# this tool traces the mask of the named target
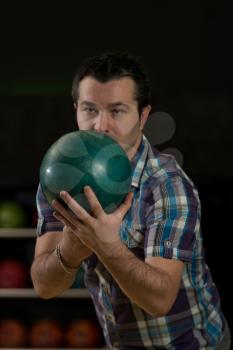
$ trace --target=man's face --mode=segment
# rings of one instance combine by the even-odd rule
[[[133,157],[141,141],[142,130],[148,116],[150,110],[150,106],[146,107],[140,117],[138,110],[138,102],[134,99],[135,83],[131,78],[126,77],[112,80],[106,83],[102,83],[91,77],[86,77],[80,82],[79,89],[79,96],[76,107],[77,113],[77,122],[80,130],[94,130],[98,132],[107,134],[117,141],[126,151],[130,159]]]

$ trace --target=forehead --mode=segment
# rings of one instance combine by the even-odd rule
[[[135,100],[135,83],[132,79],[128,77],[124,77],[119,79],[114,79],[105,83],[100,82],[91,77],[86,77],[80,82],[79,89],[79,100],[80,102],[85,100],[93,102],[111,103],[118,102],[133,103]]]

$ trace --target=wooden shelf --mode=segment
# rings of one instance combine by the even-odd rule
[[[0,228],[0,238],[21,238],[25,239],[26,238],[36,238],[36,228]]]
[[[39,297],[35,292],[33,288],[11,288],[13,289],[0,288],[0,298],[39,298]],[[84,287],[84,289],[80,288],[81,289],[75,288],[71,288],[63,293],[57,298],[90,298],[90,296],[88,292]]]

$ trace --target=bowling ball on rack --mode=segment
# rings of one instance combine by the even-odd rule
[[[3,228],[16,228],[23,227],[26,225],[27,217],[26,213],[22,206],[18,203],[12,200],[5,200],[0,202],[0,227]]]
[[[35,322],[31,327],[29,331],[29,346],[36,348],[58,348],[62,345],[63,339],[63,334],[61,325],[56,321],[51,319],[42,319],[35,321]]]
[[[65,342],[68,347],[77,348],[93,348],[97,347],[101,345],[102,338],[102,334],[99,325],[95,322],[89,319],[78,319],[80,320],[75,320],[69,323],[65,333]]]
[[[50,204],[55,198],[59,198],[59,194],[61,190],[67,191],[83,207],[90,213],[90,208],[83,191],[85,185],[89,185],[93,190],[106,213],[114,211],[123,201],[130,189],[131,185],[131,164],[123,148],[113,139],[105,134],[98,133],[94,131],[75,131],[64,135],[53,144],[46,153],[42,161],[40,169],[40,181],[43,192]]]
[[[1,260],[0,263],[0,288],[23,288],[27,287],[28,282],[29,278],[29,270],[26,265],[22,262],[16,259],[10,258],[6,258],[8,259]]]
[[[25,325],[20,321],[16,319],[12,319],[11,318],[7,319],[2,319],[0,323],[0,347],[3,348],[16,348],[23,347],[26,345],[27,339],[27,330]]]

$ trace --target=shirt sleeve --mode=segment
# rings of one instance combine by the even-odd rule
[[[53,216],[53,212],[54,210],[52,209],[44,195],[40,185],[39,184],[36,196],[36,202],[38,215],[37,232],[37,236],[40,236],[50,231],[62,231],[64,226],[64,225]]]
[[[196,189],[184,178],[178,176],[169,178],[151,190],[149,204],[146,211],[147,225],[145,235],[145,244],[144,248],[146,257],[158,256],[173,259],[178,259],[188,263],[192,260],[195,244],[200,232],[200,203]]]

